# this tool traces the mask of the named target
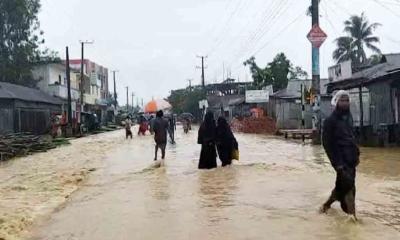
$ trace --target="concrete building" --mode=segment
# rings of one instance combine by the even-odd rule
[[[67,107],[68,93],[66,73],[66,68],[65,64],[59,63],[49,63],[51,64],[46,64],[35,66],[32,72],[34,79],[39,80],[37,87],[44,92],[53,96],[61,99],[63,103],[63,110],[67,112]],[[79,84],[76,80],[72,81],[71,79],[71,93],[72,119],[79,119],[79,101],[80,97]]]
[[[98,64],[87,59],[86,58],[83,62],[84,77],[83,90],[83,103],[84,101],[83,111],[86,112],[95,113],[101,122],[105,123],[107,118],[107,113],[110,108],[111,104],[110,99],[108,77],[108,69]],[[75,79],[80,82],[81,59],[74,59],[70,61],[70,65],[73,77],[71,77]]]

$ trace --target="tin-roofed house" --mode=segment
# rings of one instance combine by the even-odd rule
[[[25,87],[22,86],[4,82],[0,82],[0,134],[19,132],[30,132],[36,134],[43,134],[49,131],[51,126],[51,119],[53,114],[61,114],[62,110],[62,101],[39,90]]]
[[[359,89],[358,101],[362,103],[357,106],[360,113],[360,120],[361,124],[359,128],[361,136],[371,145],[381,145],[400,144],[400,58],[400,54],[385,54],[379,64],[355,73],[348,78],[343,79],[339,81],[335,81],[328,84],[328,92],[333,92],[340,89],[348,90],[353,89]],[[366,93],[368,98],[365,97]]]

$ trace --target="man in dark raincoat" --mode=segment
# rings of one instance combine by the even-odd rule
[[[356,168],[359,163],[359,149],[356,144],[352,126],[352,117],[350,111],[350,98],[348,92],[342,90],[337,92],[332,101],[332,105],[334,105],[335,109],[331,116],[325,120],[323,130],[323,145],[333,167],[337,174],[336,183],[335,187],[326,203],[321,207],[321,212],[326,213],[331,206],[335,201],[339,201],[342,209],[346,214],[353,215],[356,220],[355,198],[356,190],[355,186]]]
[[[154,132],[154,139],[156,143],[155,150],[155,156],[154,160],[157,160],[157,155],[159,147],[160,148],[162,152],[162,159],[165,159],[165,152],[167,141],[167,135],[168,123],[164,118],[163,120],[163,115],[164,115],[162,110],[161,110],[157,112],[156,117],[153,128]]]

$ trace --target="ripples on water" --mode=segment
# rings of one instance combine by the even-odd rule
[[[132,239],[308,239],[399,239],[400,222],[399,213],[400,189],[398,173],[400,169],[399,150],[393,149],[362,149],[362,157],[357,180],[357,203],[361,222],[356,224],[350,221],[339,209],[338,204],[326,215],[318,214],[318,208],[326,199],[334,185],[335,177],[333,172],[322,148],[285,141],[279,138],[256,135],[237,134],[240,147],[241,160],[230,167],[204,171],[197,170],[197,166],[200,146],[196,144],[196,134],[193,130],[189,135],[178,134],[175,146],[168,145],[166,167],[154,168],[153,157],[153,137],[135,137],[133,141],[124,141],[119,135],[113,135],[101,148],[107,148],[107,159],[93,175],[81,191],[74,195],[72,201],[49,222],[38,230],[38,235],[56,239]]]

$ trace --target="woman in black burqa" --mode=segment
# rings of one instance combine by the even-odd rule
[[[199,163],[198,169],[211,169],[217,167],[216,156],[217,158],[216,151],[215,141],[216,135],[216,126],[213,113],[211,112],[207,112],[204,121],[200,127],[198,134],[198,144],[201,144],[201,151]]]
[[[226,166],[231,165],[232,161],[232,154],[234,149],[238,149],[238,144],[235,137],[234,136],[228,123],[224,117],[218,117],[218,122],[216,134],[216,141],[218,153],[220,159],[223,167]]]

